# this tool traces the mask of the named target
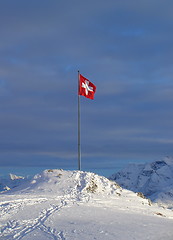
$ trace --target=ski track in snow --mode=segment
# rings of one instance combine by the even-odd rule
[[[56,205],[52,205],[51,207],[40,212],[40,213],[37,218],[33,219],[26,220],[20,221],[14,220],[8,221],[5,225],[1,227],[0,238],[1,239],[9,239],[9,235],[11,240],[12,239],[18,240],[22,239],[25,236],[31,232],[32,232],[37,229],[38,229],[50,236],[52,239],[57,240],[65,240],[65,237],[63,231],[58,232],[54,229],[48,227],[44,224],[47,219],[54,213],[61,210],[61,209],[67,205],[67,200],[61,200],[60,204]],[[45,198],[43,198],[38,199],[19,199],[12,202],[7,201],[3,203],[1,203],[0,207],[3,208],[5,204],[8,213],[9,215],[9,211],[12,211],[13,207],[15,212],[17,208],[18,210],[24,206],[24,204],[26,205],[30,205],[32,201],[32,204],[41,203],[46,200]]]
[[[118,195],[113,197],[113,199],[96,198],[88,200],[85,196],[79,203],[79,201],[75,202],[70,200],[70,196],[68,195],[51,198],[53,197],[46,198],[44,197],[39,197],[33,196],[33,198],[28,198],[22,199],[20,198],[13,201],[5,201],[0,203],[0,208],[6,208],[6,214],[11,214],[8,212],[16,212],[22,210],[24,206],[35,205],[39,207],[42,203],[48,204],[49,207],[42,209],[37,215],[37,217],[25,220],[12,220],[8,221],[5,225],[1,226],[0,236],[0,240],[7,240],[13,239],[15,240],[28,239],[27,236],[37,230],[43,233],[47,236],[46,239],[61,240],[66,240],[66,232],[61,230],[58,231],[58,227],[52,229],[49,225],[49,222],[45,222],[50,219],[53,214],[58,213],[66,207],[71,207],[75,204],[76,205],[85,203],[90,202],[91,205],[98,206],[104,209],[109,204],[109,208],[114,206],[115,208],[116,202],[111,201],[114,199],[114,201],[119,198]],[[122,211],[128,211],[133,212],[133,210],[128,208],[123,204],[121,205],[117,203],[117,207]],[[140,207],[137,212],[142,210]],[[126,198],[127,197],[123,197],[122,200]],[[73,197],[74,192],[72,192]],[[6,217],[4,214],[4,218]],[[124,200],[127,201],[129,200]],[[136,213],[135,209],[134,210]],[[35,238],[38,239],[40,238]]]
[[[34,198],[36,199],[29,198],[31,199],[26,198],[24,199],[16,199],[16,200],[0,202],[0,218],[3,217],[3,218],[7,215],[17,212],[20,208],[22,208],[27,205],[32,205],[41,203],[47,200],[46,198]]]

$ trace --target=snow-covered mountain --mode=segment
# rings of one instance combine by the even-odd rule
[[[172,232],[173,214],[172,210],[160,207],[156,204],[151,204],[149,200],[140,195],[128,190],[121,188],[117,183],[106,178],[90,172],[76,171],[66,171],[59,169],[50,169],[36,175],[30,180],[24,181],[14,188],[0,194],[0,239],[5,240],[5,239],[46,240],[50,239],[65,240],[88,240],[92,239],[113,240],[117,239],[122,240],[126,239],[130,240],[135,239],[153,239],[151,240],[161,239],[172,240],[173,235]],[[13,176],[11,181],[20,180]]]
[[[143,193],[146,197],[150,198],[152,201],[161,202],[169,204],[173,206],[173,158],[167,157],[164,158],[164,159],[145,164],[130,164],[125,168],[121,171],[112,175],[110,178],[111,180],[115,180],[118,184],[124,188],[131,190],[135,192],[139,192]]]
[[[24,182],[26,182],[28,179],[22,176],[18,176],[14,174],[9,174],[9,176],[2,178],[4,177],[0,177],[0,192],[5,190],[9,190],[18,186]]]

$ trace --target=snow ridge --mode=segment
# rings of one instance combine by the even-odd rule
[[[64,171],[61,169],[50,169],[44,171],[40,174],[35,175],[31,180],[14,188],[9,191],[9,194],[38,194],[62,196],[70,197],[68,198],[73,199],[83,199],[90,196],[90,193],[101,194],[113,194],[117,191],[118,193],[120,186],[114,182],[110,181],[106,178],[98,175],[94,173],[79,171]]]

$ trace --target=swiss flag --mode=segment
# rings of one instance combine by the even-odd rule
[[[96,91],[96,86],[87,79],[80,74],[79,75],[79,88],[78,95],[80,95],[85,96],[85,97],[90,99],[94,99],[94,95]]]

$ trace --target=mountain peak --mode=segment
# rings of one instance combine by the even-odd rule
[[[170,203],[173,207],[173,158],[169,157],[168,157],[163,158],[163,159],[155,161],[151,163],[143,164],[131,164],[121,171],[111,176],[110,179],[114,180],[121,186],[129,190],[131,190],[135,192],[141,192],[147,197],[151,199],[152,201]]]

